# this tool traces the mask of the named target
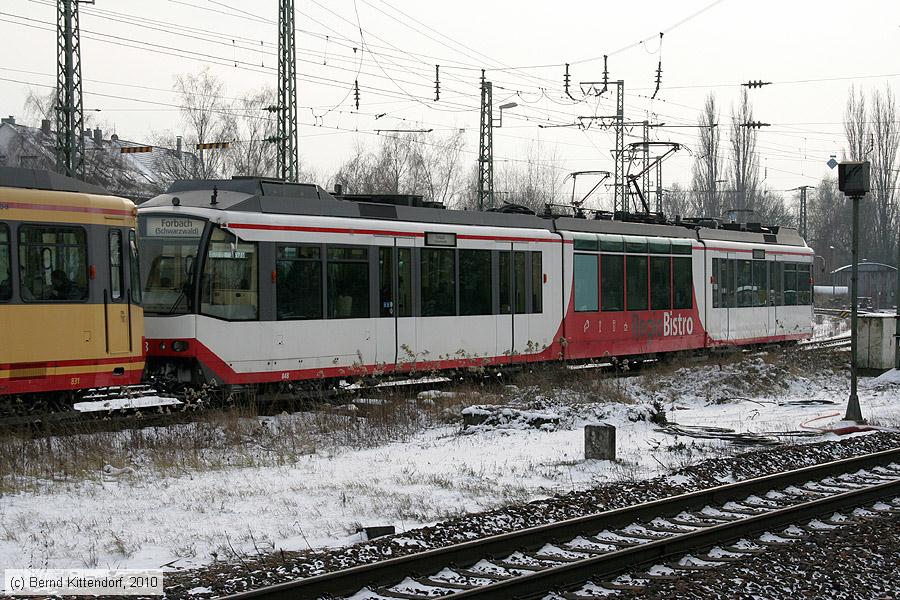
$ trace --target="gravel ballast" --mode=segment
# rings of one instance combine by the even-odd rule
[[[900,446],[900,433],[878,432],[836,440],[802,445],[780,446],[729,457],[708,460],[665,476],[639,482],[619,482],[491,511],[463,516],[396,535],[337,549],[323,549],[300,552],[279,551],[253,557],[243,557],[241,561],[214,564],[200,570],[166,573],[166,596],[170,598],[200,598],[238,592],[434,548],[644,502],[733,482],[893,448]],[[756,597],[769,597],[761,592]]]

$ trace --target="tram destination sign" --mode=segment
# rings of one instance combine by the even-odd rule
[[[172,217],[168,216],[156,217],[151,216],[146,218],[146,224],[145,237],[152,237],[183,238],[199,238],[202,234],[204,222],[200,220],[182,217]]]

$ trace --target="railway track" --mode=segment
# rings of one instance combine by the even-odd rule
[[[739,482],[656,501],[441,548],[228,596],[232,600],[258,599],[273,600],[304,598],[400,598],[410,600],[432,597],[473,598],[541,598],[552,593],[554,598],[581,599],[636,587],[608,582],[611,577],[694,552],[717,548],[716,554],[696,554],[708,567],[764,551],[766,546],[839,526],[822,516],[892,498],[892,504],[879,504],[869,510],[900,514],[900,448],[891,450]],[[751,540],[752,536],[775,531],[769,539]],[[642,573],[637,579],[672,575]],[[696,565],[678,565],[685,570]]]
[[[831,349],[835,349],[847,347],[851,346],[851,340],[849,335],[819,340],[812,340],[798,343],[800,347],[805,350]]]

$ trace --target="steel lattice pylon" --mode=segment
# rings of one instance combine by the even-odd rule
[[[296,182],[298,178],[298,143],[297,120],[295,39],[294,0],[279,0],[279,43],[278,82],[278,106],[277,149],[278,177],[286,181]]]
[[[77,0],[58,0],[57,31],[57,77],[55,111],[57,136],[56,146],[57,168],[61,173],[71,177],[84,176],[84,151],[82,87],[80,52],[79,14]]]
[[[478,207],[483,211],[486,203],[492,208],[494,205],[493,176],[492,131],[493,127],[492,118],[492,83],[485,80],[484,71],[482,71],[481,86],[481,109],[479,154]]]
[[[617,95],[616,102],[615,149],[614,162],[615,166],[614,171],[614,211],[627,211],[627,185],[625,173],[624,125],[624,81],[619,80],[615,82]]]

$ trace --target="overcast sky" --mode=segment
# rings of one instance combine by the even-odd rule
[[[612,168],[613,133],[604,129],[540,128],[538,124],[572,124],[578,116],[614,114],[614,94],[584,98],[576,83],[602,79],[603,54],[609,54],[610,79],[624,79],[626,119],[674,124],[694,124],[708,92],[717,95],[724,124],[743,81],[768,80],[774,84],[751,92],[755,119],[772,125],[760,132],[758,148],[767,188],[778,191],[814,183],[830,171],[824,162],[843,148],[843,110],[851,83],[868,90],[896,84],[900,74],[900,2],[893,1],[719,0],[600,2],[477,1],[431,2],[392,0],[295,0],[301,159],[327,177],[358,143],[377,144],[375,129],[432,128],[435,142],[457,128],[467,130],[467,162],[474,164],[478,147],[479,70],[486,67],[495,86],[494,105],[515,101],[519,106],[504,112],[502,129],[495,129],[495,159],[521,161],[538,142],[544,158],[561,172]],[[85,107],[92,122],[127,139],[144,142],[163,132],[180,133],[181,120],[171,88],[175,75],[196,72],[206,65],[225,83],[229,98],[276,83],[276,0],[99,0],[81,7]],[[5,0],[0,7],[0,114],[21,116],[28,89],[46,95],[55,82],[55,2],[51,0]],[[664,184],[688,183],[697,129],[664,127],[654,130],[654,139],[683,143],[686,149],[664,165]],[[570,64],[576,104],[563,95],[563,62]],[[441,64],[441,100],[434,103],[434,64]],[[662,84],[656,99],[651,101],[659,56],[662,60]],[[350,91],[359,71],[360,105],[357,112]]]

